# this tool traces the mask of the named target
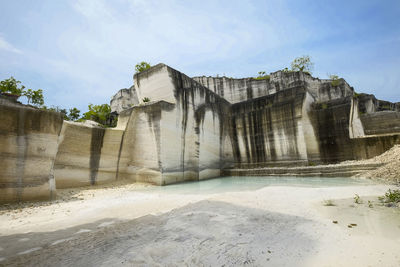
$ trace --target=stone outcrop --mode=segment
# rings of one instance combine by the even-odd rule
[[[122,111],[131,107],[138,104],[139,102],[136,91],[134,86],[131,86],[129,89],[125,88],[124,89],[120,89],[111,99],[110,104],[111,112],[115,112],[118,114]]]
[[[58,137],[62,124],[62,117],[60,113],[37,109],[15,103],[11,103],[3,99],[0,104],[0,203],[25,201],[28,200],[47,200],[53,198],[56,192],[55,182],[53,172],[53,166],[57,151],[57,143]]]
[[[162,185],[190,180],[197,180],[220,176],[220,170],[231,162],[231,153],[223,154],[231,149],[229,134],[229,122],[226,118],[229,112],[229,102],[183,74],[163,64],[160,64],[135,76],[135,85],[139,99],[148,98],[153,102],[144,103],[120,114],[120,123],[127,123],[121,151],[119,167],[119,176],[137,181],[149,182]]]
[[[305,73],[280,71],[270,74],[269,78],[262,80],[250,78],[242,79],[203,77],[191,78],[163,64],[159,64],[134,76],[134,85],[128,89],[121,89],[111,100],[112,112],[119,114],[117,128],[104,128],[99,125],[63,122],[60,114],[36,109],[0,98],[1,119],[0,166],[4,171],[0,173],[0,201],[5,202],[35,199],[49,199],[55,194],[55,188],[75,187],[110,182],[120,179],[164,185],[178,182],[202,180],[227,174],[270,175],[284,175],[289,168],[299,175],[352,175],[364,168],[372,168],[377,166],[339,168],[319,166],[308,169],[304,166],[339,162],[347,160],[371,158],[384,152],[400,142],[400,113],[398,104],[378,100],[371,95],[357,94],[343,79],[334,81],[317,79]],[[142,102],[147,97],[151,102]]]

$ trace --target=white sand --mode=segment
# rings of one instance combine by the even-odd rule
[[[223,266],[266,266],[400,266],[400,213],[398,208],[386,208],[378,205],[377,196],[384,195],[389,185],[365,185],[317,188],[280,186],[271,186],[252,191],[208,194],[190,194],[134,191],[146,185],[120,185],[116,184],[104,189],[66,190],[60,191],[63,200],[47,205],[32,204],[0,211],[0,265],[56,266],[114,266],[123,265],[146,266]],[[352,199],[357,192],[366,203],[360,205],[354,204]],[[323,205],[323,200],[331,199],[337,206],[329,207]],[[367,199],[374,201],[373,208],[368,208]],[[351,228],[346,227],[350,222],[358,225]],[[333,220],[339,221],[334,225]]]

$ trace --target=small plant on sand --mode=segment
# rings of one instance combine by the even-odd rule
[[[384,202],[389,203],[400,203],[400,190],[398,189],[393,190],[389,189],[385,194],[384,199],[383,197]]]
[[[355,194],[354,201],[356,204],[362,204],[363,202],[359,195],[357,194]]]
[[[334,200],[327,199],[329,200],[324,200],[323,205],[326,206],[336,206],[336,204],[332,201]]]
[[[150,102],[150,98],[146,97],[145,97],[141,100],[146,103],[146,102]]]
[[[368,202],[368,206],[369,208],[373,208],[373,205],[371,201],[369,199]]]

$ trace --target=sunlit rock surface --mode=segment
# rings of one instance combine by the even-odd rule
[[[60,113],[37,109],[22,105],[15,104],[11,105],[4,102],[0,104],[0,203],[25,201],[30,200],[48,200],[55,196],[56,190],[53,172],[53,166],[57,151],[57,143],[58,137],[62,124],[62,117]]]
[[[106,182],[115,181],[117,167],[118,157],[123,131],[116,129],[106,129],[100,126],[86,125],[78,123],[64,121],[62,129],[60,134],[59,141],[58,151],[54,167],[57,188],[79,187],[80,186],[92,185]]]

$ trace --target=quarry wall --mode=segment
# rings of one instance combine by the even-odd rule
[[[123,141],[119,166],[119,176],[137,181],[148,182],[162,185],[184,181],[205,179],[219,176],[222,167],[233,161],[231,153],[223,154],[225,146],[228,152],[231,148],[229,134],[229,120],[225,118],[229,113],[229,103],[225,100],[185,75],[163,64],[160,64],[135,76],[135,85],[140,100],[146,97],[150,98],[151,103],[143,103],[129,112],[121,113],[122,117],[129,117],[129,119],[122,119],[127,123]]]
[[[62,127],[59,139],[59,147],[54,166],[54,172],[56,179],[56,184],[57,188],[67,188],[99,184],[116,180],[118,156],[123,131],[116,129],[106,129],[102,127],[86,125],[79,123],[69,122],[65,121]]]
[[[197,77],[193,77],[193,79],[217,94],[221,96],[233,104],[251,99],[273,94],[286,89],[298,86],[302,86],[306,87],[310,94],[314,97],[316,101],[326,101],[353,95],[353,89],[342,79],[338,80],[338,85],[334,86],[331,80],[327,79],[327,80],[315,78],[308,74],[303,72],[294,72],[278,71],[270,74],[268,79],[258,80],[254,78],[249,78],[237,79],[225,77],[209,77],[203,76]]]
[[[318,153],[318,148],[316,144],[316,138],[307,115],[307,106],[310,102],[305,100],[310,97],[304,87],[299,86],[286,90],[277,92],[276,94],[262,97],[235,104],[232,107],[232,117],[233,147],[235,158],[236,167],[247,168],[278,164],[303,164],[308,161],[308,157],[315,157]],[[306,141],[305,132],[308,136]]]
[[[301,72],[275,72],[267,80],[197,77],[193,79],[163,64],[159,64],[134,76],[134,87],[120,90],[112,99],[111,106],[119,115],[117,128],[104,128],[97,125],[63,121],[61,114],[29,107],[0,98],[0,170],[0,203],[40,199],[51,199],[59,188],[75,187],[105,183],[121,179],[163,185],[186,181],[195,181],[220,176],[223,170],[317,164],[338,162],[346,160],[371,158],[384,152],[395,144],[400,143],[400,118],[397,104],[379,100],[367,95],[356,95],[351,87],[343,80],[334,86],[331,80],[320,80]],[[149,98],[150,102],[143,103],[143,98]]]
[[[37,109],[22,105],[14,104],[9,104],[3,101],[0,105],[0,193],[0,203],[15,202],[30,200],[47,200],[51,199],[55,196],[56,190],[53,172],[53,166],[57,151],[57,142],[63,121],[60,113]]]

